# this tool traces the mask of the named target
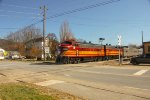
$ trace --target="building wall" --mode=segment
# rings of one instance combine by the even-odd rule
[[[0,60],[4,59],[4,50],[0,48]]]
[[[144,42],[144,54],[150,53],[150,42]]]
[[[34,46],[40,50],[42,51],[43,50],[42,46],[43,48],[42,43],[43,39],[42,41],[43,38],[36,38],[38,39],[33,39],[28,41],[26,44],[26,56],[29,56],[27,57],[31,56],[29,52],[31,52],[29,50]],[[35,57],[42,58],[42,52],[41,52]],[[48,41],[49,43],[48,39],[45,39],[45,47],[47,43],[48,44],[49,44]]]
[[[26,57],[31,57],[32,58],[33,57],[34,58],[33,54],[32,56],[31,53],[31,49],[33,46],[39,49],[40,50],[42,50],[42,38],[39,38],[30,40],[27,42],[26,42],[25,46],[26,44]],[[40,52],[37,56],[36,54],[36,57],[41,58],[42,54]]]

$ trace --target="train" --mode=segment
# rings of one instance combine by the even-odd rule
[[[105,45],[101,45],[89,43],[83,43],[72,40],[67,40],[69,41],[65,41],[61,43],[60,44],[58,47],[56,61],[56,63],[61,63],[65,64],[74,63],[79,63],[85,61],[98,61],[102,60],[117,59],[119,57],[119,53],[121,57],[123,54],[123,49],[121,48],[115,47],[117,46]]]

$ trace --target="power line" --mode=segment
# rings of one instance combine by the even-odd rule
[[[33,18],[30,22],[35,20],[41,16],[42,14],[43,13],[39,13],[41,14]]]
[[[47,17],[47,19],[53,18],[65,15],[77,12],[86,10],[94,8],[101,6],[102,6],[116,2],[119,2],[121,0],[108,0],[110,1],[101,2],[91,5],[86,6],[81,8],[79,8],[72,10],[68,11],[58,14],[52,15],[54,16]],[[30,25],[31,26],[39,23],[43,21],[44,20],[41,20],[35,23]],[[85,24],[81,24],[79,25],[83,25]],[[57,21],[52,21],[55,22]]]
[[[14,16],[10,15],[12,16],[8,15],[0,15],[0,17],[12,17],[10,18],[14,17],[14,18],[18,17],[16,18],[21,17],[19,18],[23,17],[32,18],[37,18],[35,19],[40,18],[40,15],[36,16],[31,17],[33,16]]]
[[[29,27],[33,26],[43,21],[44,20],[40,20],[36,21],[36,22],[26,26],[25,29]],[[6,29],[20,29],[22,28],[17,28],[8,27],[4,28],[0,28],[1,29],[5,30]],[[35,18],[33,19],[32,20],[32,21],[37,20],[35,19],[39,18],[39,15],[31,18]],[[7,16],[9,15],[0,15],[1,16]],[[16,17],[18,17],[17,15]],[[40,15],[41,15],[41,14],[40,13]],[[12,17],[13,16],[11,16],[11,17]],[[31,22],[31,21],[30,20],[30,22]],[[9,16],[9,17],[10,17],[10,16]]]
[[[45,19],[47,19],[53,18],[57,17],[70,14],[73,13],[74,13],[86,10],[94,8],[101,6],[102,6],[116,2],[121,1],[119,0],[108,0],[110,1],[101,2],[91,5],[86,6],[81,8],[78,8],[73,10],[67,11],[62,13],[56,14]],[[25,28],[30,27],[37,24],[41,22],[43,22],[43,20],[40,20],[36,22],[27,26],[27,27]]]
[[[90,9],[95,8],[101,6],[102,6],[116,2],[119,2],[121,0],[111,0],[107,1],[101,2],[91,5],[90,5],[83,7],[71,10],[57,14],[51,16],[47,18],[47,19],[59,17],[64,15],[68,15],[69,14],[78,12]]]
[[[41,22],[43,22],[43,20],[38,20],[40,21],[36,21],[36,22],[26,26],[24,29],[28,28],[37,24]],[[8,27],[4,28],[0,28],[1,29],[22,29],[20,28],[15,28]]]
[[[25,27],[27,28],[35,25],[41,22],[43,22],[43,20],[38,20],[40,21],[36,21],[36,22],[31,24]]]
[[[4,10],[0,10],[0,11],[13,13],[17,13],[24,14],[28,14],[35,15],[35,13],[30,13],[24,12],[12,11]],[[39,15],[39,14],[38,13],[38,15]]]
[[[93,26],[94,27],[99,25],[90,25],[92,24],[88,25],[90,24],[78,23],[74,23],[70,22],[72,23],[69,22],[69,24],[71,24],[81,26],[89,26],[89,27]],[[59,21],[49,20],[52,22],[57,23],[61,23]]]
[[[10,28],[6,27],[8,28],[0,28],[1,29],[5,29],[3,30],[8,29],[20,29],[18,28]]]
[[[27,9],[39,10],[39,8],[35,8],[22,6],[9,4],[1,4],[1,5],[14,7],[20,8]]]
[[[47,18],[47,19],[54,18],[61,16],[66,15],[73,13],[74,13],[86,10],[94,8],[101,6],[102,6],[116,2],[121,1],[119,0],[108,0],[110,1],[101,2],[91,5],[90,5],[83,7],[71,10],[57,14],[54,15]],[[43,20],[38,20],[40,21],[36,21],[36,22],[31,24],[25,27],[27,28],[37,24],[41,22],[43,22]],[[12,11],[8,11],[11,12],[22,13],[26,13],[24,12],[20,12]],[[27,13],[30,14],[34,14],[32,13]],[[0,11],[2,11],[1,9]],[[11,29],[10,27],[9,29]],[[4,11],[4,10],[3,9],[3,11]],[[12,27],[12,29],[13,29],[13,28]]]
[[[31,24],[27,25],[26,25],[24,29],[28,28],[35,25],[41,23],[39,22],[43,22],[43,18],[42,20],[39,20]],[[31,20],[30,22],[36,20],[37,19],[39,15],[38,16]],[[20,29],[22,28],[17,28]],[[41,15],[41,14],[40,13],[40,15]]]
[[[40,15],[33,17],[32,16],[33,19],[29,21],[30,23],[36,20],[37,19],[42,18],[40,17],[42,13],[40,13]],[[44,20],[38,20],[37,22],[43,21]],[[36,22],[35,23],[36,25]],[[38,24],[39,23],[37,23],[37,24]],[[31,23],[31,25],[32,25],[32,24]],[[29,25],[28,24],[28,26],[29,26]]]

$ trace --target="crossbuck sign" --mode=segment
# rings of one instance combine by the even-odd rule
[[[122,36],[120,35],[118,35],[118,46],[121,46],[121,42]]]

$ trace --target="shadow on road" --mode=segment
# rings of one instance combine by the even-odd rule
[[[126,64],[122,64],[124,65],[128,65],[135,66],[140,66],[138,67],[142,66],[140,67],[145,66],[149,66],[150,68],[150,64],[140,64],[134,65],[130,63]]]
[[[150,68],[150,64],[140,64],[138,65],[135,66],[149,66]]]
[[[67,64],[60,63],[56,64],[55,62],[51,61],[45,61],[43,62],[33,62],[29,65],[69,65]],[[72,64],[76,64],[89,63],[87,61],[83,61],[79,63],[74,63]]]
[[[32,65],[59,65],[54,62],[36,62],[34,63],[29,64]]]

